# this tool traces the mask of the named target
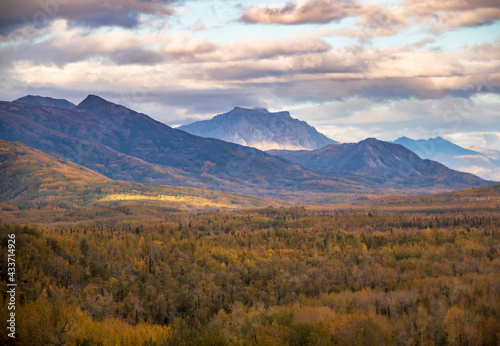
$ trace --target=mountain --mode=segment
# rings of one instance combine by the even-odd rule
[[[12,102],[16,103],[20,103],[41,106],[52,107],[66,109],[73,109],[76,105],[64,99],[56,99],[49,97],[35,96],[31,95],[27,95],[18,99]]]
[[[447,168],[443,165],[433,161],[420,159],[416,154],[400,145],[377,140],[372,138],[356,143],[329,145],[321,149],[310,151],[288,151],[272,150],[267,152],[299,164],[309,169],[327,173],[351,174],[371,179],[386,186],[397,185],[412,187],[423,187],[454,188],[489,185],[493,184],[471,174],[458,172]]]
[[[414,140],[406,137],[402,137],[397,139],[394,143],[402,145],[415,153],[420,157],[424,159],[428,159],[439,162],[453,169],[474,174],[486,179],[500,181],[500,161],[489,157],[478,150],[468,149],[463,148],[440,137],[432,138],[425,140]]]
[[[261,150],[280,149],[294,150],[307,149],[317,149],[336,142],[330,139],[305,122],[291,117],[288,111],[272,113],[265,109],[248,109],[236,107],[230,112],[218,115],[211,119],[181,126],[178,129],[185,131],[191,134],[203,137],[214,138],[246,146],[257,148]]]
[[[407,137],[401,137],[397,139],[394,143],[402,145],[408,149],[412,151],[418,155],[422,158],[427,158],[436,154],[443,154],[453,156],[471,155],[475,155],[478,153],[471,150],[463,148],[442,138],[438,136],[438,137],[427,139],[429,140],[418,139],[420,140],[414,140]]]
[[[0,138],[11,141],[18,141],[54,156],[80,164],[112,179],[121,179],[136,182],[188,186],[270,196],[288,194],[295,191],[320,191],[333,192],[370,190],[366,183],[344,177],[333,177],[312,172],[290,162],[270,155],[256,149],[214,139],[197,137],[154,120],[146,115],[107,101],[95,95],[90,95],[72,110],[0,101]]]
[[[65,209],[72,209],[93,206],[111,206],[116,207],[122,204],[127,205],[127,211],[134,206],[148,204],[181,209],[206,208],[232,208],[276,205],[278,201],[257,197],[240,195],[226,192],[211,191],[192,188],[148,185],[119,181],[115,181],[82,166],[53,157],[40,151],[17,142],[12,142],[0,140],[0,202],[0,206],[4,208],[19,206],[39,209],[45,207]]]
[[[82,165],[113,179],[157,184],[178,185],[184,185],[200,187],[205,186],[195,177],[191,177],[188,173],[178,169],[152,164],[138,158],[124,154],[101,143],[99,139],[103,136],[96,124],[85,124],[85,118],[78,118],[74,111],[59,109],[51,107],[43,107],[4,102],[0,102],[0,138],[11,141],[18,141],[52,155],[60,159],[65,159]],[[64,133],[78,128],[83,135],[79,137]],[[80,129],[86,125],[91,126],[87,131]]]

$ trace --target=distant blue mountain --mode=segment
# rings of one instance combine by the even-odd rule
[[[408,149],[412,151],[424,159],[431,159],[433,155],[438,154],[436,153],[456,156],[457,155],[475,155],[479,154],[479,153],[459,146],[440,137],[431,138],[426,140],[422,139],[414,140],[407,137],[401,137],[392,143],[394,143],[402,145]]]
[[[490,158],[480,152],[464,148],[457,145],[440,137],[431,138],[426,140],[422,139],[415,140],[407,137],[402,137],[393,142],[393,143],[402,145],[416,154],[423,159],[433,160],[441,163],[452,169],[472,173],[486,179],[491,180],[500,181],[500,169],[499,161]]]

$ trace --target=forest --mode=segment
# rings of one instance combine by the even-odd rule
[[[122,221],[85,223],[60,223],[17,224],[1,220],[1,253],[7,253],[9,234],[16,234],[16,279],[18,283],[16,344],[23,345],[312,345],[497,345],[500,341],[500,213],[497,196],[488,190],[489,196],[456,195],[457,204],[448,209],[443,201],[451,196],[397,199],[328,208],[281,207],[195,212],[163,210],[154,217],[134,219],[133,208]],[[2,280],[1,319],[7,320],[7,257],[0,259]],[[2,345],[11,342],[5,332],[0,334]],[[424,209],[432,200],[443,207]]]

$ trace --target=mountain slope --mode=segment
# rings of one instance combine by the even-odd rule
[[[34,200],[42,195],[53,196],[57,196],[69,192],[76,193],[79,187],[88,188],[100,183],[111,183],[112,180],[88,169],[75,164],[59,160],[39,151],[21,144],[0,140],[0,180],[3,182],[0,185],[0,199],[3,201],[10,201],[14,200],[23,201]]]
[[[396,184],[411,187],[466,188],[473,186],[483,186],[493,184],[471,174],[463,173],[451,170],[441,164],[428,160],[422,160],[414,153],[400,145],[381,141],[370,138],[358,143],[331,145],[312,151],[285,151],[273,150],[268,152],[297,163],[309,169],[329,173],[353,174],[368,178],[386,185]]]
[[[3,204],[22,205],[26,207],[41,208],[47,206],[68,209],[99,205],[103,206],[108,205],[118,206],[124,203],[129,206],[140,204],[157,204],[163,207],[172,207],[184,209],[215,207],[233,208],[255,206],[266,206],[272,204],[280,204],[274,200],[215,191],[202,190],[193,188],[145,185],[119,181],[114,181],[89,169],[67,161],[60,160],[42,152],[19,143],[0,140],[0,200]]]
[[[215,138],[242,145],[257,148],[261,150],[280,149],[296,150],[305,149],[317,149],[336,142],[330,139],[305,122],[291,117],[289,112],[281,112],[271,113],[265,109],[248,109],[236,107],[230,112],[218,115],[211,119],[181,126],[177,128],[197,136]]]
[[[20,103],[41,106],[52,107],[66,109],[73,109],[76,105],[64,99],[56,99],[49,97],[36,96],[30,95],[22,97],[12,102],[16,103]]]
[[[440,137],[432,138],[425,140],[414,140],[406,137],[402,137],[393,142],[403,146],[417,154],[420,158],[427,159],[439,162],[453,169],[474,174],[486,179],[495,180],[500,181],[500,161],[493,160],[482,153],[481,152],[463,148]]]
[[[198,187],[204,186],[197,178],[181,170],[152,164],[140,159],[112,149],[97,141],[93,141],[91,137],[82,139],[70,136],[37,123],[38,118],[52,118],[65,113],[53,108],[39,107],[28,107],[27,111],[36,115],[35,119],[30,119],[16,113],[3,110],[0,102],[0,138],[11,141],[18,141],[43,151],[61,159],[66,159],[82,165],[113,179],[148,183],[174,185],[186,185]],[[17,112],[24,109],[12,104],[7,108]]]
[[[311,172],[293,163],[267,154],[256,149],[225,142],[215,139],[197,137],[180,130],[173,129],[145,115],[107,101],[97,96],[90,95],[72,110],[61,109],[6,102],[0,102],[0,138],[12,141],[18,141],[58,157],[67,159],[90,168],[113,179],[124,179],[137,182],[192,186],[251,194],[280,195],[295,191],[325,190],[332,192],[371,190],[361,184],[342,177],[331,177]]]

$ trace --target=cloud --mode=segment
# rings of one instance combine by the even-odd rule
[[[372,4],[367,4],[359,8],[357,24],[359,24],[359,28],[341,29],[336,33],[346,36],[356,37],[362,39],[367,39],[379,36],[391,36],[407,28],[409,25],[403,13],[397,8],[385,8]]]
[[[342,28],[331,31],[330,34],[349,37],[358,38],[364,40],[377,36],[391,36],[408,27],[406,20],[405,15],[401,9],[396,7],[392,8],[381,7],[371,3],[361,4],[354,0],[332,1],[334,0],[297,0],[296,2],[278,5],[264,6],[254,6],[244,11],[241,20],[248,23],[271,24],[271,23],[292,25],[293,24],[322,23],[327,23],[340,20],[348,17],[358,17],[357,27]]]
[[[335,1],[331,0],[297,0],[293,2],[271,5],[258,5],[246,9],[241,17],[242,21],[253,24],[283,24],[287,25],[306,24],[322,24],[341,20],[348,17],[357,17],[356,26],[345,27],[332,30],[330,35],[335,35],[356,38],[362,41],[369,41],[372,37],[391,36],[411,27],[419,25],[434,33],[438,33],[446,30],[485,25],[490,24],[500,19],[500,3],[496,0],[446,0],[438,1],[416,0],[405,0],[394,4],[390,7],[383,7],[373,3],[350,0]]]
[[[138,64],[143,65],[152,65],[168,61],[193,60],[199,54],[205,54],[214,51],[217,45],[204,37],[189,38],[184,32],[148,32],[139,34],[127,31],[116,31],[90,32],[82,28],[69,26],[65,20],[57,20],[45,29],[35,31],[29,35],[24,35],[25,40],[18,40],[22,36],[17,32],[25,30],[19,29],[4,37],[5,46],[2,50],[3,54],[9,55],[6,64],[11,65],[17,61],[34,61],[41,65],[50,65],[54,64],[60,67],[70,63],[91,59],[107,60],[118,65]]]
[[[199,38],[188,38],[182,33],[177,33],[172,35],[171,35],[164,45],[159,51],[171,59],[178,60],[193,60],[196,56],[203,55],[216,51],[218,45],[205,37]]]
[[[172,31],[147,32],[139,34],[127,31],[117,31],[91,32],[82,28],[69,26],[65,20],[57,20],[44,29],[32,31],[29,35],[25,33],[24,37],[18,32],[26,30],[20,29],[12,32],[4,38],[5,45],[2,50],[1,61],[5,61],[4,68],[11,65],[17,61],[33,61],[38,64],[47,65],[53,64],[62,67],[66,64],[89,59],[100,59],[108,60],[117,65],[127,65],[131,64],[150,65],[165,63],[199,63],[210,62],[217,63],[248,60],[262,60],[316,53],[326,52],[330,50],[331,46],[321,38],[301,35],[290,38],[264,38],[252,37],[228,43],[222,43],[210,40],[207,36],[196,36],[183,31]]]
[[[331,99],[341,99],[357,95],[377,99],[409,98],[414,97],[422,99],[437,99],[449,95],[468,97],[486,86],[490,92],[499,92],[500,75],[497,71],[500,67],[500,46],[486,45],[472,46],[452,52],[413,50],[407,47],[380,49],[346,49],[338,51],[330,51],[318,54],[307,54],[283,57],[277,60],[239,61],[230,64],[207,66],[203,69],[206,73],[203,77],[209,80],[229,82],[245,82],[253,85],[270,86],[279,97],[292,101],[294,100],[320,102]]]
[[[467,11],[482,8],[498,8],[499,4],[497,0],[442,0],[438,1],[418,0],[404,0],[399,5],[404,8],[406,8],[408,13],[412,15],[428,15],[436,13],[438,11],[445,11],[450,12]]]
[[[262,5],[251,7],[244,11],[241,20],[247,23],[252,23],[269,24],[273,23],[286,24],[326,23],[339,20],[356,15],[358,6],[353,0],[295,0],[297,1],[279,5],[261,6]]]
[[[131,48],[127,49],[122,49],[113,51],[108,54],[109,58],[115,63],[119,65],[141,64],[142,65],[152,65],[160,63],[164,61],[164,57],[159,53],[155,51],[141,48]]]
[[[452,51],[427,50],[424,45],[434,43],[434,39],[426,38],[416,43],[384,48],[376,48],[358,45],[335,49],[317,32],[286,37],[249,37],[231,42],[215,41],[204,33],[192,33],[184,31],[112,30],[92,30],[68,24],[67,20],[58,19],[52,22],[48,27],[30,32],[28,37],[19,41],[18,29],[3,38],[0,59],[4,90],[26,90],[30,84],[33,88],[67,89],[76,92],[109,94],[111,90],[122,95],[132,95],[138,104],[145,105],[157,113],[160,96],[145,101],[144,95],[169,95],[163,105],[171,107],[184,116],[191,117],[226,110],[236,105],[245,106],[282,104],[285,108],[303,103],[321,104],[337,100],[348,100],[354,97],[378,102],[399,101],[405,99],[436,100],[451,96],[467,98],[479,92],[500,93],[500,42],[468,46]],[[372,6],[367,8],[363,25],[385,30],[405,24],[399,12],[391,11],[386,24],[373,19],[379,8]]]
[[[395,100],[378,101],[364,98],[356,97],[341,101],[328,102],[320,105],[301,107],[295,108],[291,113],[302,119],[305,119],[320,131],[339,141],[351,142],[374,136],[384,140],[393,140],[402,136],[425,139],[438,136],[450,137],[455,142],[460,142],[466,146],[476,143],[485,146],[486,140],[482,134],[491,134],[491,130],[500,119],[500,115],[495,108],[496,104],[486,104],[482,101],[480,96],[474,97],[470,100],[449,96],[439,100],[419,100],[414,98]],[[495,134],[493,134],[490,146],[497,148],[500,143],[495,141]],[[476,116],[481,113],[481,117]]]
[[[430,44],[436,43],[436,40],[431,38],[427,38],[425,39],[424,39],[414,43],[408,45],[409,48],[419,49],[424,47]]]
[[[329,51],[331,48],[330,44],[321,39],[304,35],[301,35],[290,38],[264,38],[255,37],[239,40],[221,47],[221,58],[228,57],[229,60],[264,59],[282,56],[291,56],[310,53],[319,53]]]
[[[172,15],[173,11],[169,5],[172,1],[140,0],[44,0],[37,1],[29,0],[17,0],[15,1],[4,1],[0,2],[0,35],[4,36],[13,30],[22,26],[31,26],[37,28],[41,28],[49,25],[53,20],[60,19],[65,19],[74,25],[91,27],[112,26],[118,26],[126,28],[136,27],[140,23],[139,18],[140,14],[154,14],[164,16]]]
[[[334,50],[322,39],[304,35],[293,38],[249,38],[230,43],[214,42],[204,37],[191,37],[183,32],[135,35],[128,32],[104,32],[87,35],[80,28],[67,28],[59,21],[52,25],[53,37],[34,44],[28,43],[15,53],[9,51],[10,71],[17,79],[32,83],[51,81],[56,84],[67,85],[105,81],[109,88],[114,88],[118,85],[150,85],[149,72],[159,78],[155,84],[164,84],[166,89],[179,84],[187,88],[222,91],[226,89],[238,89],[245,93],[246,88],[259,88],[267,91],[269,99],[286,100],[292,103],[305,102],[326,102],[333,99],[343,99],[355,96],[381,100],[406,98],[437,99],[450,95],[468,97],[480,91],[500,93],[500,44],[481,44],[447,52],[423,50],[408,46],[379,49],[370,49],[355,46]]]
[[[358,22],[365,27],[374,29],[379,28],[391,28],[397,26],[404,26],[405,22],[405,18],[403,14],[399,11],[392,9],[383,8],[379,6],[371,4],[360,7],[359,13],[361,16]]]
[[[443,0],[437,1],[415,0],[406,0],[397,5],[405,14],[408,17],[415,18],[419,23],[430,26],[432,31],[440,31],[452,28],[478,26],[488,24],[500,19],[500,3],[496,0]]]
[[[500,8],[481,8],[477,9],[471,10],[470,11],[446,13],[442,15],[438,16],[437,23],[433,25],[437,29],[441,30],[446,28],[450,28],[467,27],[485,25],[490,24],[495,21],[500,19]]]
[[[197,21],[192,24],[191,24],[189,28],[193,31],[206,31],[207,29],[206,27],[201,20],[197,20]]]
[[[484,142],[487,146],[493,146],[498,147],[500,143],[500,136],[496,135],[498,134],[488,133],[486,133],[482,135]]]

